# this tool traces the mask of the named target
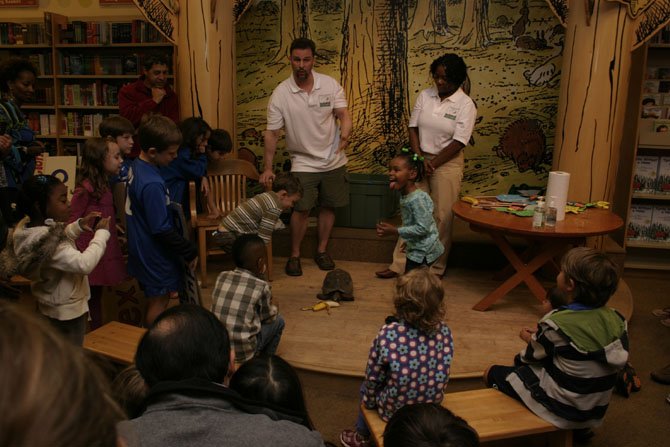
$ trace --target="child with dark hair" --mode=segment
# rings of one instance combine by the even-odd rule
[[[134,364],[123,369],[114,379],[111,385],[112,393],[115,400],[124,411],[129,419],[135,418],[141,415],[143,407],[144,400],[148,394],[149,387]]]
[[[241,204],[222,219],[215,236],[215,240],[225,251],[229,252],[235,239],[242,234],[257,234],[266,245],[270,243],[275,226],[282,212],[291,208],[303,196],[303,190],[298,178],[289,173],[283,173],[276,176],[272,186],[272,191],[265,192],[257,195]]]
[[[183,237],[175,228],[173,212],[168,208],[170,201],[165,183],[160,174],[159,168],[167,165],[176,158],[182,134],[171,119],[158,115],[152,115],[145,120],[138,130],[138,138],[142,149],[139,157],[133,161],[129,174],[125,209],[128,235],[128,272],[136,278],[147,296],[148,307],[145,320],[148,325],[166,308],[170,298],[177,298],[183,287],[183,260],[194,265],[197,257],[197,251],[193,243]]]
[[[204,195],[208,195],[209,187],[208,182],[202,180],[207,172],[207,161],[206,150],[211,129],[204,119],[197,117],[191,117],[182,121],[179,126],[183,139],[182,147],[178,150],[176,159],[159,170],[168,190],[171,201],[178,203],[182,206],[183,210],[189,210],[189,198],[187,192],[188,181],[196,181],[201,185]]]
[[[605,254],[585,247],[571,249],[563,258],[557,280],[558,288],[565,293],[568,302],[544,316],[539,322],[536,331],[522,332],[521,337],[528,341],[528,345],[514,360],[515,366],[492,365],[484,372],[484,379],[488,386],[495,388],[521,401],[532,411],[540,417],[563,429],[574,429],[575,433],[585,437],[590,435],[589,429],[602,423],[619,372],[626,364],[628,357],[628,338],[626,321],[618,312],[605,306],[617,288],[619,279],[617,267]]]
[[[314,427],[308,415],[301,384],[298,375],[293,367],[278,355],[255,357],[241,365],[233,375],[230,381],[229,387],[245,398],[258,402],[284,414],[298,418],[301,424],[314,431]]]
[[[267,266],[265,258],[265,247],[262,239],[256,234],[243,234],[233,242],[232,251],[236,267],[233,271],[225,271],[219,274],[212,295],[212,311],[227,326],[235,353],[235,361],[240,364],[247,361],[257,354],[271,355],[276,352],[284,326],[284,320],[278,312],[277,306],[273,304],[270,286],[263,278]]]
[[[400,204],[402,219],[402,226],[398,227],[386,222],[380,222],[377,226],[377,235],[381,237],[387,235],[397,235],[406,241],[406,263],[405,272],[425,265],[430,266],[444,251],[444,247],[440,241],[438,232],[433,215],[433,202],[429,195],[417,187],[416,183],[423,179],[425,171],[423,158],[408,149],[403,148],[401,152],[391,160],[389,175],[391,188],[401,192]]]
[[[91,212],[66,226],[70,213],[66,186],[58,178],[48,175],[38,175],[30,178],[25,182],[19,195],[18,210],[24,217],[17,225],[13,233],[11,243],[11,253],[0,259],[0,272],[6,275],[20,274],[31,280],[31,292],[37,301],[39,311],[48,318],[51,324],[76,345],[82,346],[86,327],[90,290],[87,276],[95,268],[105,251],[109,235],[109,217],[102,217],[93,230],[95,218],[100,217],[100,212]],[[82,253],[77,248],[74,241],[85,231],[96,231]]]
[[[211,132],[208,142],[207,154],[210,161],[217,161],[223,158],[228,153],[232,152],[233,146],[232,140],[229,132],[223,129],[213,129]]]
[[[394,305],[397,319],[382,326],[371,347],[364,380],[360,390],[363,404],[370,409],[376,409],[383,420],[388,421],[398,409],[406,405],[421,402],[441,402],[448,381],[453,354],[453,341],[451,332],[445,321],[444,290],[441,281],[426,268],[416,268],[398,278],[395,288]],[[370,433],[360,413],[354,430],[344,430],[340,436],[341,443],[348,447],[370,446]]]
[[[391,418],[386,426],[383,436],[384,442],[384,447],[479,447],[479,437],[477,433],[467,422],[439,404],[435,403],[416,403],[418,404],[407,405],[398,410]]]

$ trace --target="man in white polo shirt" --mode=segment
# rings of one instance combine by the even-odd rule
[[[345,151],[352,128],[352,123],[343,89],[336,80],[329,76],[317,73],[312,70],[315,58],[315,43],[308,38],[298,38],[291,43],[289,58],[293,74],[273,91],[267,110],[267,128],[265,135],[264,170],[260,177],[260,182],[266,184],[274,180],[273,163],[281,128],[285,129],[287,150],[290,154],[292,164],[291,173],[300,180],[304,190],[303,198],[296,203],[291,218],[291,254],[286,266],[286,274],[293,276],[301,276],[300,247],[307,229],[307,223],[310,210],[318,204],[318,245],[315,260],[321,270],[331,270],[335,268],[335,264],[327,252],[327,245],[335,220],[335,208],[347,206],[349,201],[349,187],[346,167],[347,159]]]

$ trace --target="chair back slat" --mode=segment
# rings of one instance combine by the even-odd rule
[[[255,167],[250,163],[244,160],[234,159],[227,159],[218,163],[214,163],[208,167],[208,176],[210,187],[210,193],[224,215],[229,213],[241,203],[247,199],[246,186],[248,180],[258,180],[259,175]]]

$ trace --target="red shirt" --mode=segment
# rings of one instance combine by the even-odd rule
[[[151,112],[166,116],[178,124],[180,120],[179,105],[178,98],[174,91],[168,86],[165,87],[166,95],[158,105],[152,98],[151,89],[144,84],[145,76],[141,76],[138,80],[132,83],[124,85],[120,90],[118,95],[120,115],[130,120],[135,128],[138,128],[141,120],[144,115]],[[135,138],[133,149],[129,158],[135,158],[140,152],[139,142]]]

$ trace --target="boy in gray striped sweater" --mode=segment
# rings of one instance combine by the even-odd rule
[[[266,245],[270,243],[273,231],[281,213],[293,207],[303,194],[303,189],[298,179],[289,173],[276,175],[272,185],[272,191],[265,192],[257,195],[241,204],[222,219],[217,231],[213,234],[215,242],[227,253],[231,253],[234,241],[240,234],[257,234]]]
[[[483,374],[486,384],[521,401],[535,414],[562,429],[575,429],[575,435],[591,436],[590,428],[600,425],[606,412],[619,370],[625,366],[628,358],[628,337],[626,320],[618,312],[605,306],[616,290],[619,280],[618,269],[605,254],[586,247],[579,247],[571,250],[562,258],[560,273],[557,278],[557,286],[563,293],[567,303],[547,313],[538,323],[536,330],[523,329],[520,335],[529,345],[515,357],[514,366],[493,365]]]

